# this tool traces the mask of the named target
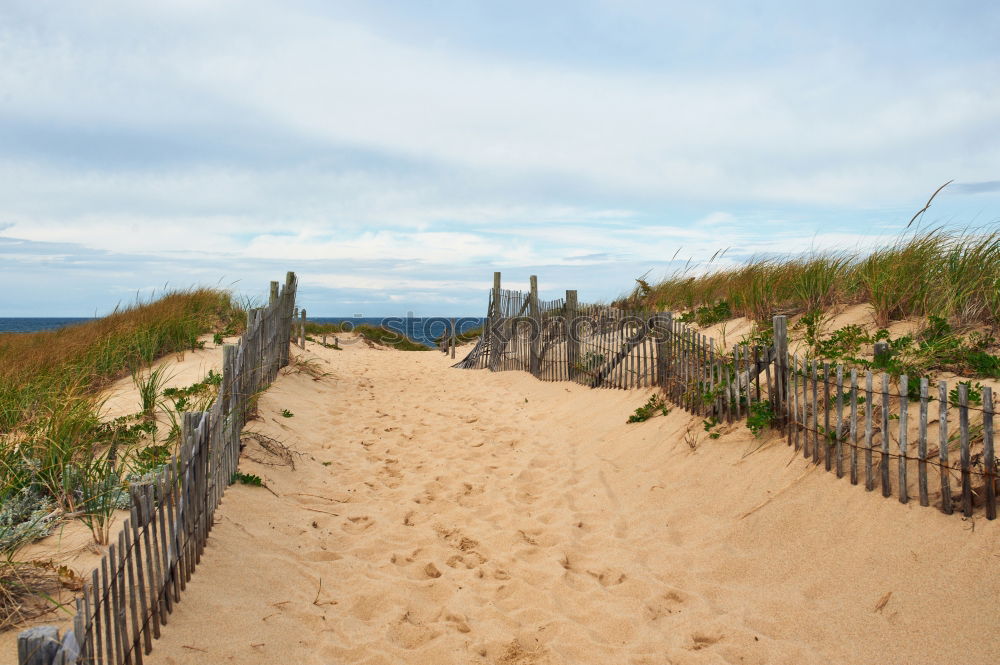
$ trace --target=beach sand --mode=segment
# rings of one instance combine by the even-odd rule
[[[276,437],[297,451],[295,469],[242,461],[241,470],[262,476],[271,490],[235,484],[225,496],[203,557],[148,664],[261,663],[465,664],[870,663],[988,662],[1000,658],[1000,528],[984,519],[968,520],[868,493],[805,462],[779,439],[756,440],[742,425],[711,441],[698,421],[677,410],[644,423],[625,425],[626,417],[649,396],[647,391],[592,390],[572,384],[539,382],[525,373],[455,370],[441,353],[407,353],[352,345],[339,352],[309,344],[305,355],[327,374],[284,373],[261,400],[261,417],[248,428]]]

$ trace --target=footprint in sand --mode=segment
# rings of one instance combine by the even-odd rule
[[[720,635],[718,635],[703,633],[697,633],[697,632],[692,635],[692,646],[688,647],[690,650],[695,651],[709,647],[719,642],[724,638]]]
[[[391,642],[407,650],[414,650],[439,636],[441,632],[431,628],[413,616],[410,612],[406,612],[403,616],[391,624],[388,631],[388,637]]]
[[[687,601],[687,595],[674,590],[670,590],[656,596],[645,604],[645,613],[650,622],[656,622],[664,617],[682,610]]]
[[[349,517],[345,523],[343,523],[341,527],[344,532],[351,534],[356,534],[361,533],[372,527],[374,524],[374,520],[367,516],[359,516],[357,517]]]
[[[454,628],[461,633],[468,633],[472,631],[465,617],[461,615],[453,614],[446,614],[445,620],[453,624]]]
[[[600,583],[603,587],[615,586],[623,583],[628,578],[624,573],[611,569],[605,569],[597,571],[587,570],[586,572]]]
[[[333,552],[319,550],[311,552],[302,555],[305,560],[318,562],[325,561],[335,561],[343,558],[341,555]]]

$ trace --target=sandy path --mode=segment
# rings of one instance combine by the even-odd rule
[[[1000,534],[996,523],[971,522],[874,496],[807,465],[778,440],[747,456],[758,444],[742,429],[710,442],[698,423],[677,412],[634,426],[623,422],[648,393],[590,390],[570,384],[538,382],[524,374],[452,370],[441,354],[379,351],[357,346],[339,352],[309,347],[330,375],[317,382],[305,374],[283,375],[262,400],[262,418],[251,427],[281,438],[301,453],[295,471],[243,461],[241,469],[262,475],[278,497],[257,487],[235,486],[228,491],[201,564],[147,663],[495,664],[856,663],[990,662],[1000,656]],[[702,434],[695,451],[683,440],[686,429]]]

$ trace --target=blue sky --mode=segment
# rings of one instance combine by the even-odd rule
[[[576,287],[584,301],[609,299],[629,289],[639,274],[664,275],[690,261],[700,270],[717,250],[729,248],[722,264],[761,254],[872,246],[893,239],[936,187],[953,178],[924,219],[924,225],[996,226],[1000,217],[1000,4],[984,2],[840,2],[821,8],[795,2],[424,2],[359,0],[284,2],[60,2],[4,0],[0,13],[0,316],[90,315],[167,286],[221,284],[255,296],[291,268],[300,274],[303,304],[315,315],[480,315],[494,269],[515,289],[536,273],[547,298]]]

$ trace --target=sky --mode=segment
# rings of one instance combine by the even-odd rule
[[[995,229],[1000,218],[1000,4],[989,2],[770,2],[355,0],[254,1],[164,0],[153,2],[2,0],[0,4],[0,316],[91,316],[171,288],[216,284],[256,299],[290,269],[300,276],[300,301],[312,315],[482,315],[494,271],[502,271],[504,287],[522,288],[537,274],[543,299],[577,288],[581,302],[609,300],[631,289],[637,276],[712,269],[762,255],[868,248],[893,241],[938,186],[952,179],[920,223]]]

